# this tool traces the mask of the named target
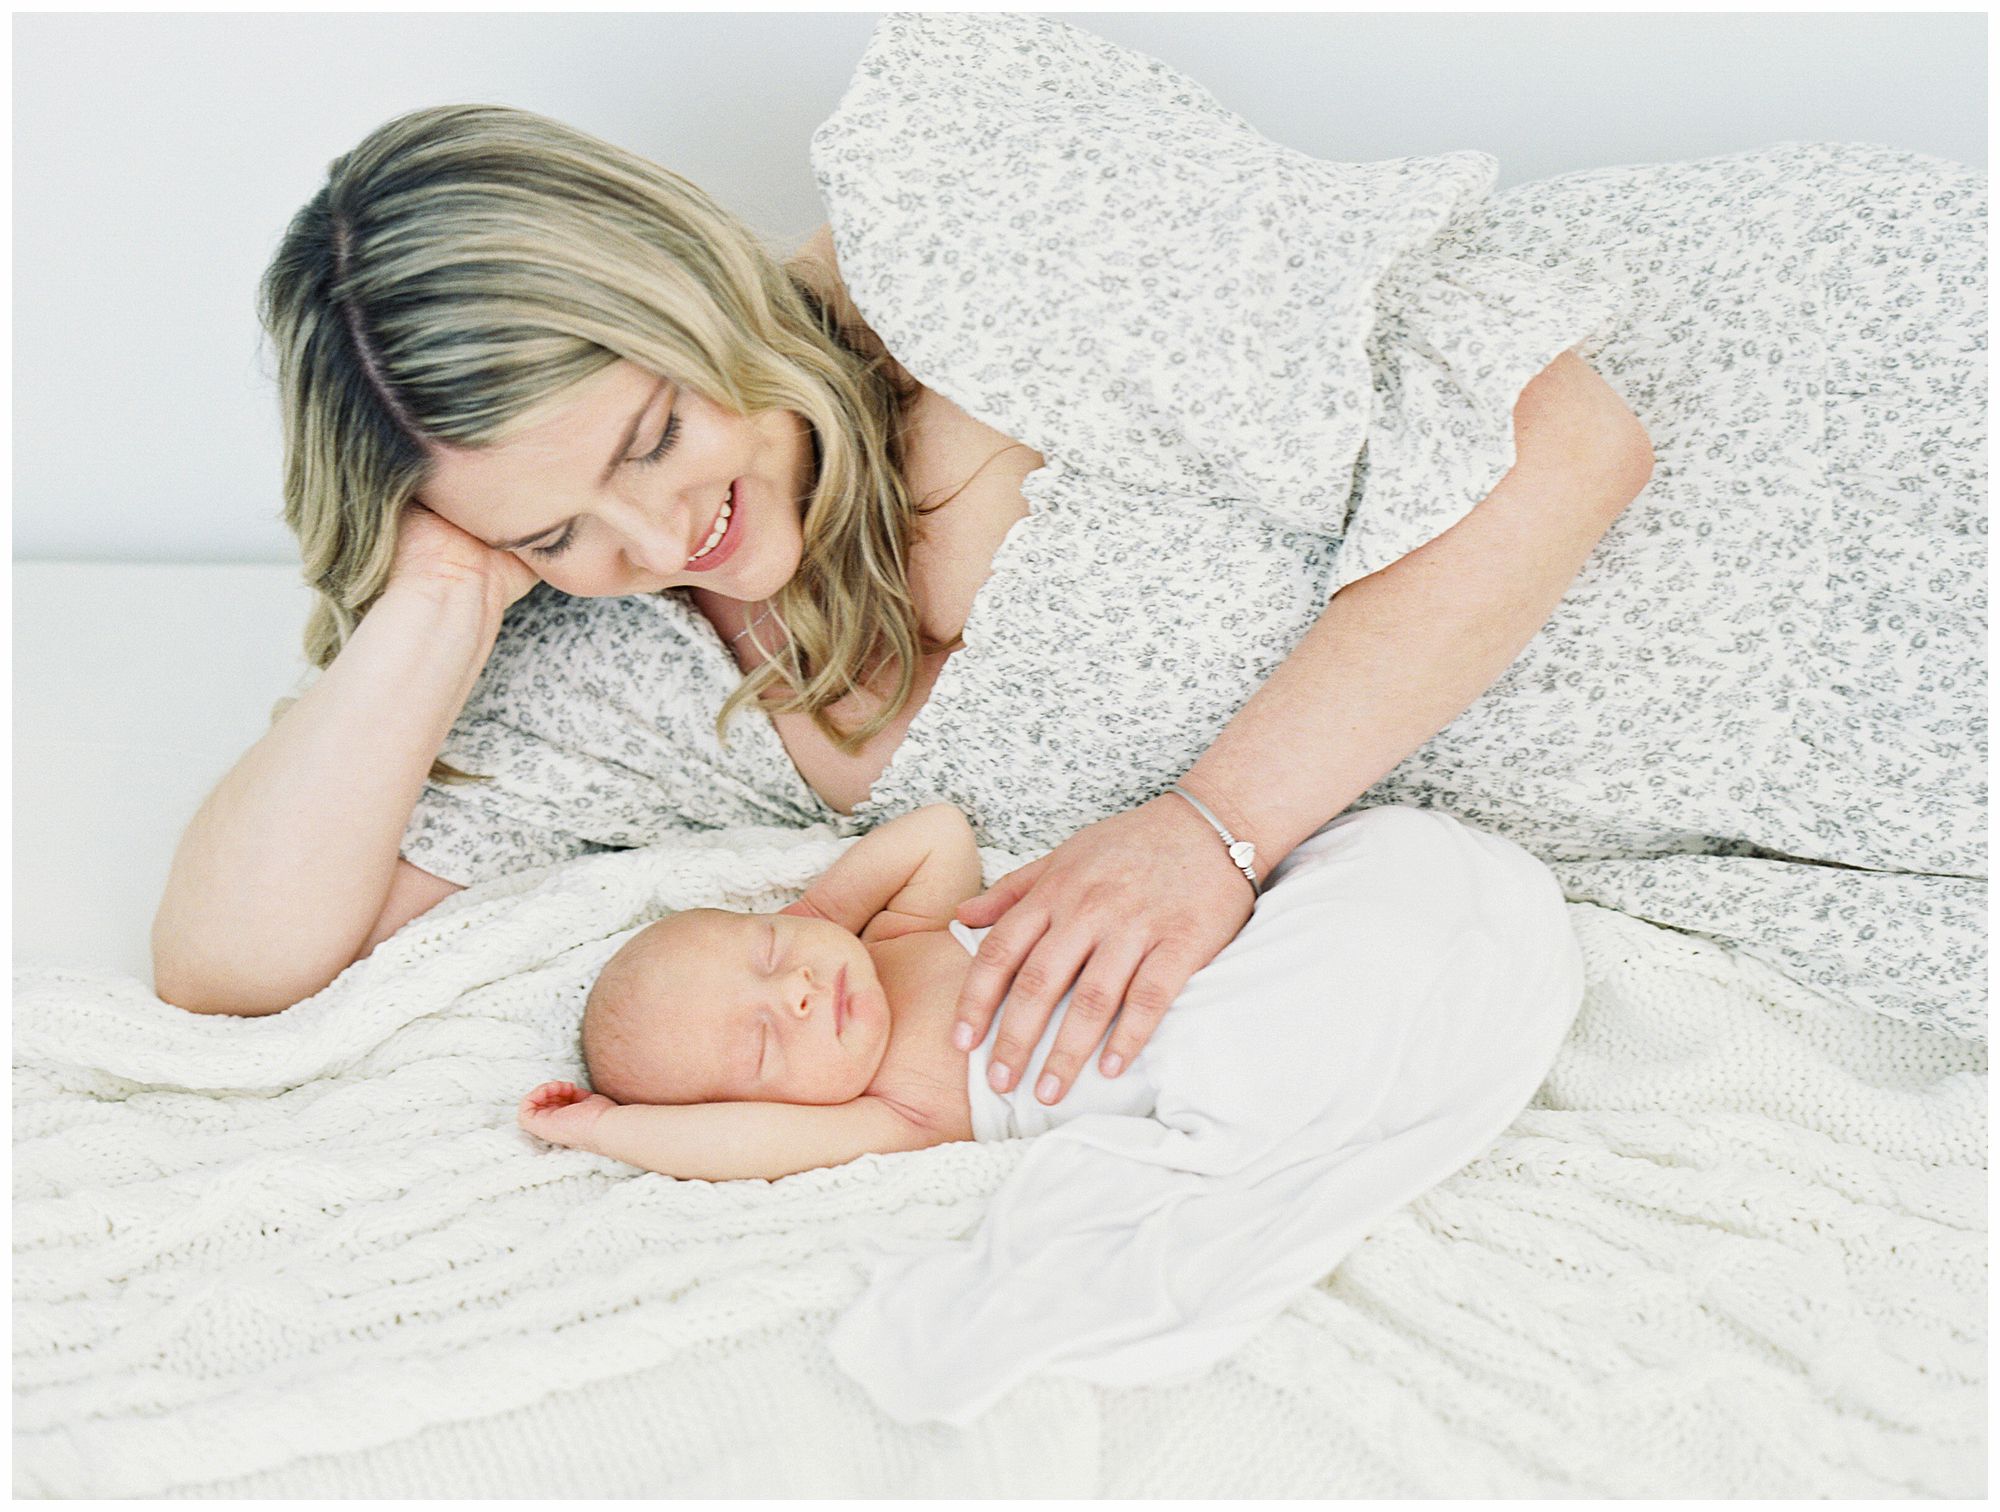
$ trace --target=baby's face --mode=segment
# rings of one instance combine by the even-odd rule
[[[631,1067],[643,1083],[669,1083],[684,1101],[771,1101],[808,1104],[842,1104],[864,1093],[884,1059],[890,1032],[889,1006],[868,951],[857,937],[828,920],[702,909],[679,913],[644,930],[624,948],[641,952],[631,1035],[620,1037],[642,1063]]]

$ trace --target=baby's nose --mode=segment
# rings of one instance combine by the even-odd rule
[[[802,1018],[809,1016],[811,1011],[814,986],[810,968],[801,967],[791,978],[787,988],[787,1004],[791,1012]]]

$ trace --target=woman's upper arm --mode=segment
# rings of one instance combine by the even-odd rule
[[[464,888],[460,885],[446,881],[398,856],[387,898],[357,957],[362,958],[370,954],[377,945],[397,932],[402,926]]]

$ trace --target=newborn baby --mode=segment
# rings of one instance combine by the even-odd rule
[[[848,1161],[866,1153],[910,1150],[974,1137],[966,1077],[967,1055],[951,1046],[955,1005],[972,957],[949,930],[956,907],[981,890],[980,865],[972,829],[956,807],[939,803],[901,816],[860,839],[787,911],[770,915],[694,908],[642,929],[609,961],[588,995],[582,1045],[593,1093],[560,1081],[537,1087],[521,1104],[520,1125],[552,1143],[584,1148],[663,1174],[698,1179],[771,1178]]]
[[[1518,846],[1433,811],[1388,806],[1341,815],[1299,846],[1275,869],[1239,935],[1187,983],[1132,1066],[1109,1080],[1088,1060],[1062,1103],[1046,1107],[1031,1096],[1032,1074],[1006,1095],[986,1085],[987,1044],[964,1054],[950,1045],[957,997],[982,935],[952,917],[981,882],[972,833],[957,810],[938,805],[903,816],[856,842],[796,905],[775,916],[695,909],[642,929],[609,963],[590,993],[582,1038],[594,1092],[550,1082],[522,1102],[521,1124],[539,1136],[683,1178],[776,1177],[877,1152],[1038,1135],[993,1197],[976,1234],[877,1256],[867,1288],[828,1336],[834,1360],[895,1420],[966,1423],[1027,1374],[1049,1369],[1110,1386],[1183,1380],[1229,1352],[1329,1270],[1379,1221],[1492,1146],[1540,1085],[1583,998],[1583,962],[1552,873]],[[1064,999],[1029,1063],[1043,1062],[1060,1028]]]

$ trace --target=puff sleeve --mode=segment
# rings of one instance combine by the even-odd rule
[[[1474,207],[1430,244],[1403,256],[1379,285],[1367,347],[1370,384],[1369,419],[1340,529],[1341,543],[1334,584],[1336,589],[1377,571],[1448,530],[1492,492],[1516,461],[1512,411],[1524,387],[1566,350],[1597,344],[1617,322],[1617,301],[1603,284],[1578,272],[1539,267],[1480,248],[1479,211]]]
[[[425,783],[401,841],[402,856],[443,879],[465,885],[598,852],[654,844],[685,831],[747,824],[798,827],[831,817],[791,767],[774,733],[751,712],[738,722],[739,737],[726,749],[714,737],[713,720],[741,673],[680,597],[573,598],[541,585],[510,609],[499,639],[440,753],[454,767],[489,779],[478,783]]]
[[[1473,221],[1498,171],[1491,156],[1473,151],[1359,164],[1321,160],[1272,142],[1169,66],[1045,16],[895,13],[881,21],[836,112],[813,134],[812,157],[851,298],[897,359],[928,387],[1068,469],[1149,491],[1234,501],[1333,539],[1353,537],[1355,567],[1370,570],[1447,528],[1479,499],[1464,493],[1512,463],[1510,383],[1516,389],[1592,327],[1601,307],[1518,262],[1489,269],[1452,230]]]

